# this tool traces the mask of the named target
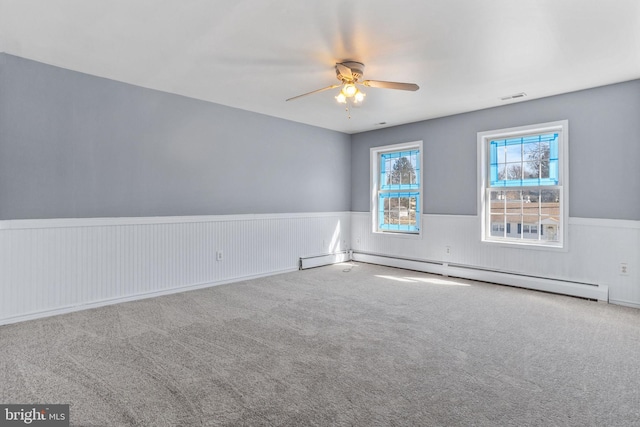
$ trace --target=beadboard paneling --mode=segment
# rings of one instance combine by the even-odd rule
[[[0,222],[0,324],[140,298],[225,283],[298,269],[299,257],[319,255],[347,249],[350,232],[350,213],[311,213],[307,214],[281,214],[187,217],[26,220]],[[222,251],[223,259],[216,261],[217,251]]]
[[[298,258],[350,250],[412,259],[440,262],[553,279],[607,285],[611,303],[640,307],[640,224],[636,221],[625,221],[570,218],[569,246],[567,251],[526,249],[481,243],[478,234],[478,217],[471,216],[423,215],[423,238],[413,239],[371,233],[369,213],[313,213],[186,217],[76,219],[0,221],[0,324],[7,323],[119,302],[225,283],[298,269]],[[620,262],[628,263],[628,275],[619,274]],[[223,261],[216,261],[216,251],[223,251]],[[451,247],[451,255],[445,255],[445,246]]]
[[[357,252],[385,255],[402,258],[460,265],[500,272],[519,274],[555,280],[605,285],[609,286],[609,301],[618,304],[640,307],[640,221],[569,218],[569,240],[566,250],[532,248],[484,243],[480,241],[480,231],[479,218],[475,216],[449,215],[423,215],[423,234],[421,239],[372,233],[370,213],[354,213],[352,215],[352,249]],[[626,262],[629,270],[627,275],[620,274],[619,265]],[[444,253],[447,245],[450,249],[450,255]]]

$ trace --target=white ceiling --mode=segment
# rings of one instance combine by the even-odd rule
[[[505,96],[525,91],[530,99],[640,78],[640,0],[202,0],[0,0],[0,51],[73,70],[348,133],[357,132],[516,102],[499,100]],[[338,88],[288,102],[284,99],[336,83],[334,63],[345,60],[356,60],[366,64],[364,78],[417,83],[421,90],[414,92],[367,88],[363,106],[353,109],[351,120],[334,98]]]

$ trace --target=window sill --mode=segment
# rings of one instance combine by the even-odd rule
[[[422,232],[416,233],[408,233],[388,231],[372,231],[372,234],[377,235],[382,235],[387,236],[392,238],[411,239],[422,239]]]
[[[548,251],[567,252],[568,248],[566,244],[556,243],[526,242],[514,241],[495,239],[483,239],[480,241],[484,244],[489,244],[493,246],[497,246],[507,248],[517,249],[536,250]]]

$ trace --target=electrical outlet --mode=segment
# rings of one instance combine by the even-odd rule
[[[356,240],[356,244],[360,245],[361,241],[360,237],[357,237]]]
[[[445,249],[445,254],[447,255],[451,255],[451,248],[450,246],[446,246]]]
[[[619,271],[620,275],[628,275],[629,271],[628,270],[628,264],[626,263],[620,263]]]
[[[216,260],[218,261],[222,261],[223,259],[223,252],[221,251],[217,251],[216,254]]]

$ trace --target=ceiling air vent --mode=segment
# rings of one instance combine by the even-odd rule
[[[507,96],[501,97],[500,100],[505,101],[515,99],[522,98],[527,96],[526,93],[522,92],[519,93]]]

